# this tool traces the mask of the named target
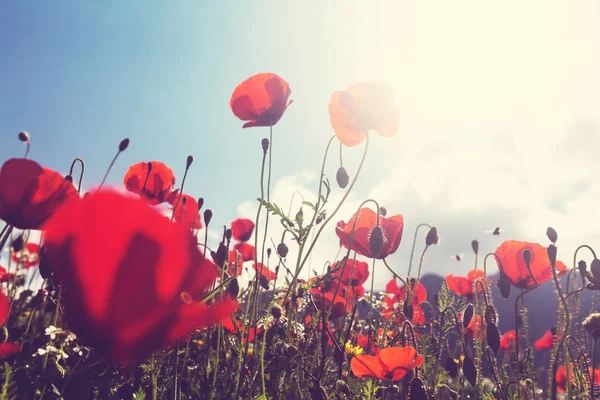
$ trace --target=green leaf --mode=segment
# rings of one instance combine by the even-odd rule
[[[315,205],[312,202],[308,201],[303,201],[302,204],[306,205],[312,209],[314,210],[315,209]]]

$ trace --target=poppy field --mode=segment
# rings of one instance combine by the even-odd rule
[[[119,163],[119,156],[137,143],[127,137],[115,145],[116,152],[101,182],[83,182],[86,161],[75,156],[67,176],[28,157],[34,141],[26,131],[14,137],[24,145],[24,155],[1,161],[0,178],[0,251],[0,301],[0,400],[25,399],[370,399],[600,399],[600,371],[595,360],[600,333],[600,313],[596,313],[596,293],[600,288],[600,262],[593,248],[583,243],[573,254],[559,253],[559,232],[547,226],[545,243],[528,242],[526,238],[505,238],[497,248],[484,250],[475,239],[470,244],[475,265],[465,276],[449,273],[434,287],[426,287],[421,279],[428,252],[435,251],[445,228],[422,223],[412,232],[405,232],[402,211],[397,204],[381,205],[376,198],[365,199],[351,215],[340,211],[358,181],[370,182],[362,169],[371,141],[384,141],[398,132],[401,114],[389,85],[380,81],[357,82],[331,94],[328,107],[332,136],[319,145],[323,155],[315,198],[304,198],[300,207],[287,211],[271,200],[272,139],[278,123],[294,106],[291,84],[275,73],[258,73],[233,87],[229,107],[245,128],[258,132],[255,151],[262,151],[262,164],[240,170],[241,180],[259,179],[254,219],[239,218],[224,226],[215,226],[212,215],[220,212],[218,204],[206,204],[203,198],[186,190],[186,181],[199,161],[188,155],[180,175],[161,160],[141,160],[128,166]],[[545,310],[556,314],[557,324],[540,337],[531,336],[526,301],[543,285],[552,287],[555,299]],[[327,236],[340,240],[327,265],[309,268],[309,260],[317,242]],[[412,250],[409,264],[392,263],[387,259],[402,246]],[[361,155],[351,175],[343,165],[342,152],[358,151]],[[512,311],[500,315],[492,290],[498,290]],[[374,274],[390,276],[384,292],[374,290]],[[593,292],[592,313],[582,313],[582,295]],[[122,177],[122,186],[105,184],[108,175]],[[335,176],[325,176],[325,165],[338,165]],[[511,330],[499,330],[499,317],[510,321]],[[209,241],[209,232],[218,234],[217,242]]]

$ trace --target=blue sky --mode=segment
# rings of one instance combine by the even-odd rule
[[[184,191],[207,200],[205,204],[214,210],[215,225],[225,224],[238,216],[253,217],[259,192],[260,140],[269,133],[265,128],[243,129],[228,107],[234,87],[253,73],[276,72],[290,83],[294,102],[274,129],[273,198],[286,208],[293,190],[301,190],[307,199],[314,198],[323,149],[332,132],[326,107],[332,93],[360,80],[380,79],[391,84],[401,115],[401,128],[394,138],[374,137],[363,176],[338,218],[348,220],[359,203],[370,196],[382,202],[392,214],[403,213],[406,225],[404,241],[390,261],[398,271],[405,271],[414,226],[424,221],[438,226],[442,242],[428,257],[425,272],[464,273],[472,266],[472,257],[458,264],[449,257],[461,252],[469,255],[471,239],[480,239],[482,251],[493,251],[504,238],[545,242],[544,232],[549,224],[557,229],[566,261],[578,243],[600,243],[600,229],[591,214],[597,207],[600,188],[595,172],[600,166],[595,149],[600,146],[600,52],[598,48],[600,4],[589,0],[562,2],[508,0],[494,3],[469,0],[451,2],[387,1],[162,1],[24,1],[2,4],[0,11],[0,161],[24,154],[15,134],[24,129],[32,134],[32,159],[66,174],[72,159],[80,155],[87,163],[85,186],[98,185],[122,137],[131,137],[131,146],[118,161],[108,181],[119,185],[129,164],[157,159],[172,166],[180,183],[188,153],[196,157]],[[331,226],[315,249],[315,265],[321,265],[337,252],[337,239]],[[345,150],[345,164],[351,173],[357,164],[361,148]],[[482,233],[499,225],[507,230],[499,239]],[[335,152],[325,172],[333,179],[337,165]],[[390,276],[378,272],[377,284],[381,287]]]

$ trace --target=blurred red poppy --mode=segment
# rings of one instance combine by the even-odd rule
[[[275,271],[272,271],[266,266],[261,263],[258,263],[258,272],[265,277],[270,280],[274,280],[275,279],[277,275]],[[253,263],[253,269],[257,271],[257,263]]]
[[[245,242],[249,240],[253,233],[255,225],[253,221],[249,219],[243,218],[238,218],[231,223],[232,235],[234,239],[241,242]]]
[[[466,297],[468,300],[472,300],[474,296],[474,284],[477,279],[484,277],[484,272],[481,270],[475,270],[475,269],[468,272],[467,277],[456,276],[450,273],[446,278],[447,287],[458,295]],[[482,290],[478,284],[478,293],[481,294]],[[488,284],[492,281],[488,280]]]
[[[162,162],[156,161],[150,161],[151,167],[149,170],[149,162],[140,162],[130,166],[124,177],[124,184],[127,190],[149,200],[151,204],[156,205],[168,201],[175,184],[175,176],[172,169]]]
[[[288,99],[291,93],[291,89],[286,81],[274,73],[260,73],[250,77],[237,86],[234,91],[230,100],[230,107],[236,117],[243,121],[249,121],[244,124],[242,128],[261,126],[273,126],[278,122],[292,101],[288,102]]]
[[[368,263],[352,259],[345,259],[337,262],[336,262],[332,268],[336,271],[332,275],[334,279],[339,279],[343,268],[343,274],[341,278],[342,283],[346,285],[357,286],[361,286],[367,281],[369,274]]]
[[[385,83],[378,81],[354,83],[347,90],[335,92],[330,99],[329,106],[330,122],[339,140],[346,146],[354,146],[363,141],[368,131],[373,130],[383,136],[394,136],[398,131],[400,116],[398,108],[394,105],[394,98],[390,87]]]
[[[500,339],[500,349],[505,351],[511,349],[515,344],[517,339],[515,330],[511,330],[503,334]]]
[[[227,272],[229,276],[241,275],[243,271],[243,261],[242,256],[232,249],[229,253],[228,262],[228,267]]]
[[[177,193],[169,197],[169,202],[173,208],[177,206],[174,216],[174,221],[183,224],[183,225],[192,229],[202,229],[201,217],[197,200],[191,196],[186,194],[181,195]],[[179,200],[180,196],[182,200]],[[178,200],[179,204],[177,204]]]
[[[109,358],[120,361],[140,360],[158,348],[185,335],[191,331],[217,322],[230,315],[237,305],[233,300],[226,300],[210,305],[196,301],[207,293],[218,275],[218,267],[203,257],[190,231],[177,224],[170,223],[156,210],[143,201],[109,190],[102,190],[81,201],[68,204],[57,212],[45,225],[45,258],[63,286],[65,312],[69,328],[83,340]]]
[[[383,305],[382,316],[385,318],[391,318],[398,310],[396,304],[403,304],[407,298],[407,290],[405,286],[399,288],[395,279],[392,279],[386,286],[386,295],[383,300]],[[420,304],[424,303],[427,298],[427,291],[420,281],[414,289],[415,281],[413,278],[409,283],[413,288],[412,296],[413,312],[413,316],[411,322],[416,325],[421,325],[425,323],[425,314]]]
[[[7,320],[9,315],[10,309],[10,300],[6,294],[0,289],[0,327],[3,327]],[[0,343],[0,360],[6,356],[20,351],[20,345],[14,343],[8,342]]]
[[[557,390],[559,393],[563,393],[566,391],[567,375],[567,370],[565,364],[558,367],[555,378],[557,385]],[[573,381],[575,376],[576,376],[573,364],[569,365],[570,379],[571,384],[573,385]],[[600,370],[596,369],[594,375],[594,384],[596,385],[600,384]],[[593,375],[591,367],[588,372],[589,376]],[[585,377],[587,382],[587,376],[585,373],[584,376]]]
[[[28,242],[19,252],[15,252],[11,250],[11,260],[16,263],[20,264],[22,268],[29,268],[37,266],[39,263],[39,255],[40,247],[37,243]]]
[[[483,336],[482,325],[482,319],[480,315],[475,314],[471,319],[470,323],[468,325],[465,329],[465,334],[467,338],[472,339],[475,337],[475,333],[479,339]],[[462,314],[458,314],[459,317],[462,321]]]
[[[534,346],[536,350],[540,351],[552,349],[556,341],[555,339],[555,335],[552,331],[552,329],[551,329],[547,331],[546,331],[544,335],[542,337],[535,341]]]
[[[7,271],[4,267],[0,266],[0,283],[8,282],[13,280],[15,275],[14,273],[7,273]]]
[[[20,229],[40,229],[41,225],[63,204],[68,201],[79,197],[72,183],[55,171],[42,167],[37,163],[28,159],[19,159],[13,158],[5,162],[0,170],[0,218],[8,224]]]
[[[410,371],[424,363],[424,359],[422,355],[418,354],[416,349],[410,346],[403,347],[390,347],[382,349],[379,354],[374,356],[366,355],[359,355],[352,358],[351,363],[351,368],[354,375],[359,378],[364,377],[371,377],[383,380],[387,380],[396,381],[401,379]]]
[[[523,258],[523,251],[529,250],[531,254],[531,259],[530,264],[531,272],[540,285],[553,277],[552,270],[546,248],[539,244],[512,240],[504,241],[497,249],[495,253],[501,261],[503,272],[514,286],[524,289],[533,287],[535,283],[528,270],[525,262]],[[567,269],[566,265],[559,261],[556,261],[556,270],[558,275],[564,274]]]
[[[337,288],[337,281],[330,281],[326,282],[322,282],[321,286],[310,289],[309,291],[313,297],[316,305],[322,311],[329,311],[333,302],[333,307],[331,313],[330,318],[337,318],[343,316],[345,312],[350,312],[352,309],[353,302],[358,299],[358,293],[352,286],[348,286],[341,284]]]
[[[242,255],[242,260],[245,261],[250,261],[255,260],[255,247],[247,243],[238,243],[233,246],[234,250],[238,252]]]
[[[369,240],[372,232],[375,228],[377,224],[377,213],[368,208],[361,208],[350,220],[348,223],[341,221],[336,225],[336,233],[344,247],[350,248],[360,254],[370,258],[383,259],[396,251],[401,241],[403,230],[403,218],[400,214],[390,217],[386,217],[380,216],[379,221],[380,227],[383,232],[383,244],[381,249],[378,254],[372,254]],[[352,231],[356,219],[356,226],[353,235]]]

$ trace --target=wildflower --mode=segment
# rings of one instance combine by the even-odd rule
[[[354,259],[344,259],[335,263],[332,269],[334,271],[332,275],[334,279],[339,279],[343,268],[344,270],[343,274],[341,277],[342,284],[356,286],[362,286],[367,280],[369,276],[368,264],[366,262],[358,261]]]
[[[467,277],[456,276],[452,274],[447,275],[446,281],[448,288],[454,292],[458,295],[466,297],[468,300],[472,300],[474,296],[474,284],[477,279],[484,277],[484,272],[481,270],[475,270],[475,269],[468,272]],[[478,285],[477,289],[479,294],[481,294],[483,289]]]
[[[379,354],[374,356],[364,355],[358,355],[351,360],[351,368],[354,375],[359,378],[364,377],[373,377],[378,379],[396,381],[401,379],[410,371],[424,363],[424,359],[422,355],[418,354],[416,349],[407,345],[406,347],[390,347],[382,349]]]
[[[4,327],[9,315],[10,309],[10,300],[3,291],[0,290],[0,327]],[[20,345],[11,342],[7,342],[5,337],[0,344],[0,359],[1,359],[9,355],[20,351]]]
[[[511,330],[503,334],[500,339],[500,348],[504,351],[510,350],[515,344],[517,340],[517,338],[515,330]]]
[[[242,260],[243,261],[251,261],[255,260],[255,250],[254,246],[244,242],[245,243],[238,243],[233,246],[233,250],[241,254]]]
[[[233,311],[237,305],[231,300],[224,300],[211,306],[197,301],[209,291],[218,274],[217,267],[203,257],[192,234],[178,224],[171,224],[156,210],[150,207],[147,203],[110,190],[102,190],[87,198],[59,210],[45,225],[46,256],[54,273],[63,285],[63,299],[68,326],[79,338],[111,359],[121,361],[143,358],[159,347],[183,336],[192,330],[218,322]],[[183,302],[181,292],[188,292],[193,301]]]
[[[332,96],[329,103],[330,122],[339,140],[346,146],[355,146],[364,140],[368,131],[372,129],[382,136],[393,136],[397,133],[399,125],[399,110],[394,104],[394,98],[390,87],[381,81],[373,81],[356,83],[350,86],[344,91],[336,91]]]
[[[405,286],[399,288],[395,279],[391,279],[386,286],[386,293],[391,296],[386,296],[383,300],[383,310],[382,314],[384,318],[390,318],[396,310],[396,305],[407,302],[407,290]],[[421,325],[425,323],[425,316],[421,304],[425,302],[427,298],[427,291],[420,281],[415,288],[414,286],[416,282],[414,279],[410,281],[413,312],[411,322],[416,325]]]
[[[29,268],[34,267],[38,265],[40,260],[39,256],[40,246],[35,243],[29,242],[19,251],[11,251],[11,260],[16,263],[20,264],[24,268]]]
[[[130,192],[137,194],[142,198],[146,198],[151,204],[156,205],[167,201],[175,185],[175,176],[172,169],[165,164],[159,161],[153,161],[149,162],[141,162],[131,165],[125,175],[123,183],[126,189]]]
[[[292,103],[287,101],[291,93],[291,89],[286,81],[274,73],[260,73],[250,77],[238,85],[235,89],[230,100],[230,107],[236,117],[243,121],[247,121],[242,128],[261,126],[273,126],[278,122],[288,107]]]
[[[523,257],[525,250],[529,250],[531,255],[530,268],[534,278],[540,285],[553,277],[550,261],[546,249],[540,244],[511,240],[503,242],[495,251],[502,264],[502,271],[513,286],[524,289],[533,287],[535,283],[529,272]],[[561,275],[565,273],[567,269],[566,265],[559,261],[556,261],[556,270],[557,274]]]
[[[478,338],[483,337],[482,326],[482,319],[480,315],[474,314],[471,320],[465,329],[465,336],[470,339],[474,338],[476,333]],[[460,318],[463,316],[459,314],[458,317]]]
[[[46,220],[64,203],[75,198],[79,198],[73,185],[57,172],[43,167],[31,160],[13,158],[5,162],[0,169],[0,218],[8,224],[20,229],[39,229]]]
[[[535,341],[534,345],[535,349],[540,351],[547,350],[551,349],[554,345],[557,339],[556,329],[554,328],[547,331],[542,337]]]
[[[0,283],[8,282],[14,280],[15,276],[15,274],[13,273],[8,273],[6,269],[4,267],[0,266]]]
[[[336,225],[336,233],[344,247],[350,248],[360,254],[370,258],[383,259],[396,251],[401,241],[403,229],[403,218],[400,214],[390,217],[379,216],[379,225],[383,232],[383,242],[381,250],[376,254],[372,254],[369,240],[372,232],[377,225],[377,215],[373,210],[363,207],[352,217],[348,223],[341,221]],[[353,232],[355,222],[356,220],[356,226]]]
[[[567,369],[565,365],[562,365],[558,367],[555,377],[557,385],[557,391],[563,394],[566,390],[567,374]],[[600,370],[596,369],[593,378],[595,386],[596,385],[600,384]],[[572,385],[574,380],[575,374],[575,368],[573,364],[569,365],[570,379]],[[589,372],[590,377],[593,371],[590,367]]]
[[[348,356],[355,356],[363,354],[364,351],[362,347],[358,346],[353,346],[350,341],[345,344],[344,350],[345,352]]]
[[[178,222],[191,229],[202,229],[201,217],[199,213],[199,205],[195,198],[186,194],[173,193],[168,200],[174,210],[175,206],[177,206],[174,215],[174,221]],[[182,200],[179,200],[180,196]]]
[[[234,239],[241,242],[245,242],[249,240],[254,230],[255,225],[253,221],[249,219],[243,218],[238,218],[231,223],[232,234]]]

